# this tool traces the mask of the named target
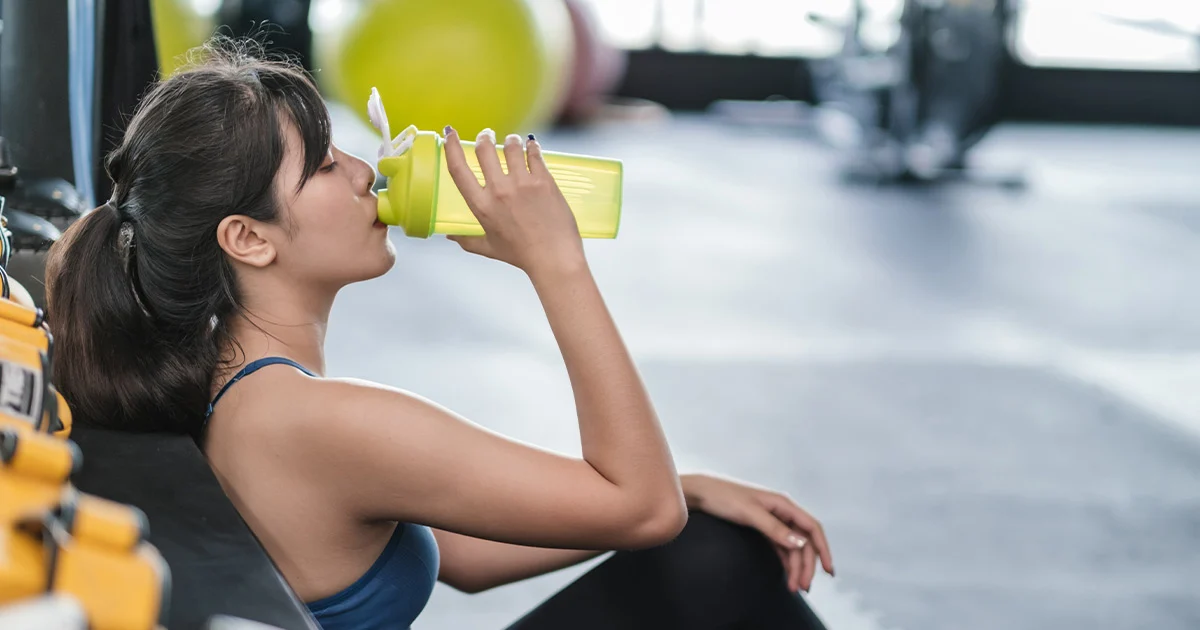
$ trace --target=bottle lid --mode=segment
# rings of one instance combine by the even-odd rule
[[[442,139],[435,132],[413,131],[410,145],[402,154],[382,158],[378,164],[379,172],[388,179],[387,188],[379,192],[377,213],[381,222],[401,227],[408,237],[427,238],[433,233],[438,177],[441,166],[442,153],[441,149]]]
[[[381,222],[401,227],[408,237],[426,238],[432,234],[438,175],[441,157],[441,137],[432,132],[421,132],[412,124],[394,138],[390,137],[390,127],[380,94],[373,87],[368,102],[368,115],[371,122],[382,134],[383,140],[378,151],[378,172],[388,179],[388,187],[378,192],[377,213]]]
[[[390,134],[390,126],[382,100],[377,88],[373,87],[368,102],[368,116],[373,126],[382,133],[383,140],[376,156],[380,159],[392,156],[402,155],[412,144],[412,135],[417,131],[416,127],[411,125],[393,138]]]

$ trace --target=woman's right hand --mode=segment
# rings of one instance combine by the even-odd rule
[[[512,264],[532,276],[544,270],[576,269],[586,264],[576,220],[542,158],[540,143],[532,138],[525,144],[519,136],[511,135],[505,140],[504,151],[508,172],[502,170],[492,131],[486,130],[477,137],[475,152],[486,183],[481,186],[467,161],[457,131],[446,127],[445,155],[449,173],[485,232],[484,236],[451,236],[464,250]]]

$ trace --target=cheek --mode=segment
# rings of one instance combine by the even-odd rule
[[[316,190],[306,200],[307,211],[304,229],[306,233],[336,249],[341,249],[346,237],[356,233],[361,233],[364,227],[362,217],[364,213],[358,200],[348,186],[328,185]]]

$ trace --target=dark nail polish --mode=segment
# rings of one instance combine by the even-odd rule
[[[454,132],[454,130],[452,126],[448,125],[444,127],[444,136],[448,137],[450,135]]]
[[[528,135],[528,140],[531,141],[536,141],[535,135],[531,133],[529,134]]]

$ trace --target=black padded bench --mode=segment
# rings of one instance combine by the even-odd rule
[[[173,630],[204,630],[215,615],[226,615],[271,625],[286,630],[317,630],[318,626],[288,586],[219,485],[206,460],[192,440],[183,436],[160,434],[134,434],[76,427],[71,436],[83,452],[83,467],[72,479],[77,487],[84,492],[135,506],[146,512],[150,525],[149,541],[161,552],[172,570],[167,627]]]

